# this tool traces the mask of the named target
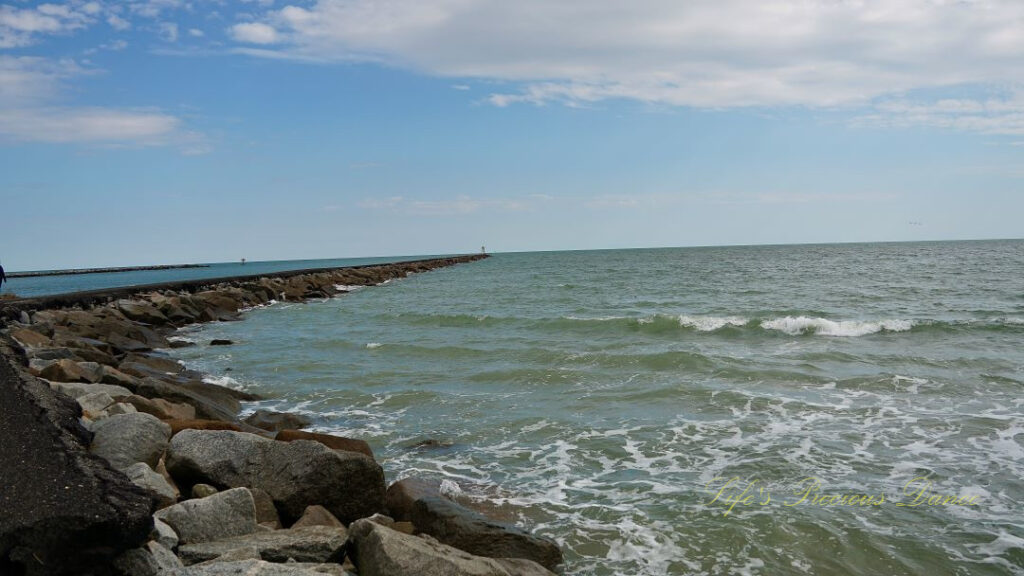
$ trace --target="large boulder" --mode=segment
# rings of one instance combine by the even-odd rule
[[[159,398],[176,403],[184,403],[194,407],[198,418],[204,419],[233,422],[238,411],[238,406],[237,402],[222,403],[212,398],[177,385],[154,378],[145,378],[140,380],[134,391],[138,395],[151,399]]]
[[[343,437],[319,433],[308,432],[299,430],[281,430],[276,437],[277,441],[290,442],[296,440],[309,440],[318,442],[332,449],[365,454],[371,458],[375,457],[368,443],[362,440]]]
[[[167,446],[171,431],[169,426],[153,416],[145,413],[116,414],[97,422],[91,427],[94,435],[90,448],[91,452],[106,459],[115,468],[124,469],[138,462],[144,462],[152,468],[156,467]]]
[[[156,512],[155,517],[170,526],[178,536],[181,545],[213,541],[243,535],[251,534],[257,530],[255,506],[252,495],[247,488],[238,488],[214,494],[205,498],[188,500]]]
[[[535,536],[516,527],[491,521],[478,513],[446,499],[438,497],[424,497],[415,501],[412,508],[411,521],[418,532],[428,534],[440,542],[460,549],[475,555],[496,558],[523,558],[534,561],[551,570],[555,570],[563,561],[561,550],[553,541]]]
[[[287,443],[270,440],[252,434],[230,431],[183,430],[172,438],[167,457],[167,469],[180,484],[189,485],[200,482],[229,487],[245,486],[264,490],[273,498],[278,510],[286,521],[293,521],[301,516],[307,506],[314,504],[322,505],[343,522],[350,522],[382,510],[385,490],[383,470],[374,460],[361,454],[335,451],[315,442],[299,441]]]
[[[184,563],[188,565],[214,559],[241,550],[255,548],[261,559],[273,562],[285,562],[290,558],[296,561],[317,563],[330,562],[340,563],[344,560],[347,532],[343,527],[310,526],[307,527],[261,532],[214,541],[179,546],[178,554]]]
[[[146,541],[152,526],[152,500],[148,494],[87,450],[89,435],[79,422],[79,407],[70,399],[51,390],[47,384],[24,373],[15,361],[14,351],[0,340],[0,459],[0,573],[28,576],[81,575],[84,567],[107,567],[122,551],[140,546]]]
[[[350,525],[350,539],[349,552],[361,576],[553,576],[551,572],[531,561],[522,559],[499,559],[476,556],[433,540],[407,535],[363,518]]]

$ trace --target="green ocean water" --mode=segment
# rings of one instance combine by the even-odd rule
[[[664,249],[501,254],[480,262],[416,275],[313,304],[281,303],[247,311],[244,321],[189,327],[181,335],[200,343],[174,352],[215,381],[256,391],[271,399],[247,407],[295,411],[313,416],[318,429],[368,439],[391,481],[411,474],[444,479],[446,490],[487,504],[495,513],[560,542],[566,554],[565,574],[1024,574],[1024,241]],[[950,496],[945,505],[911,505],[925,485],[929,495]],[[817,478],[819,490],[799,503],[807,478]],[[213,338],[235,339],[235,346],[211,348],[203,344]],[[727,501],[753,482],[749,500]],[[851,506],[843,495],[868,495]],[[416,446],[429,438],[441,446]]]

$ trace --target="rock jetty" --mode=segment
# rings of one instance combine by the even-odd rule
[[[181,344],[172,337],[176,329],[197,322],[239,320],[241,310],[275,301],[300,301],[337,296],[348,286],[368,285],[486,257],[478,255],[389,264],[177,283],[9,301],[0,306],[0,435],[0,574],[16,576],[57,575],[134,576],[271,575],[503,576],[552,574],[563,562],[557,544],[515,527],[495,522],[445,498],[430,480],[406,479],[387,486],[383,469],[364,440],[301,431],[309,422],[297,416],[260,412],[240,421],[241,403],[259,399],[251,394],[213,385],[160,351]]]

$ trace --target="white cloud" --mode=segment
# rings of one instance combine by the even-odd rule
[[[194,28],[190,28],[188,32],[191,37],[193,37],[200,38],[205,36],[205,34],[202,30]]]
[[[85,27],[93,22],[96,8],[95,3],[82,4],[77,2],[66,4],[55,4],[45,3],[32,8],[20,8],[8,5],[0,5],[0,48],[11,48],[27,46],[37,42],[36,36],[43,34],[65,34]]]
[[[988,86],[1024,76],[1024,3],[1016,0],[702,0],[573,1],[569,0],[394,0],[321,0],[264,12],[258,21],[234,26],[234,38],[245,43],[280,44],[276,50],[248,51],[255,55],[326,61],[373,61],[445,77],[509,82],[509,88],[490,94],[489,101],[499,107],[521,102],[580,105],[612,98],[661,104],[710,108],[778,106],[843,107],[868,105],[876,99],[922,89],[960,85]]]
[[[277,31],[272,27],[266,24],[260,23],[240,23],[231,27],[229,31],[232,37],[239,42],[254,44],[270,44],[278,42],[279,38]]]
[[[115,14],[111,14],[107,19],[107,23],[116,30],[121,31],[126,30],[131,28],[131,23]]]
[[[181,131],[181,119],[158,110],[144,109],[70,106],[60,103],[65,81],[93,73],[71,60],[53,60],[41,58],[0,55],[0,140],[60,143],[91,143],[149,145],[177,145],[186,151],[203,146],[202,136]]]
[[[168,42],[176,42],[178,38],[178,26],[176,23],[168,22],[163,22],[159,24],[159,34],[162,39]]]

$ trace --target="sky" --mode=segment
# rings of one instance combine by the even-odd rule
[[[7,271],[93,266],[397,255],[505,251],[740,244],[1010,238],[1024,237],[1024,2],[995,0],[588,0],[192,0],[30,2],[8,0],[0,6],[0,259]]]

